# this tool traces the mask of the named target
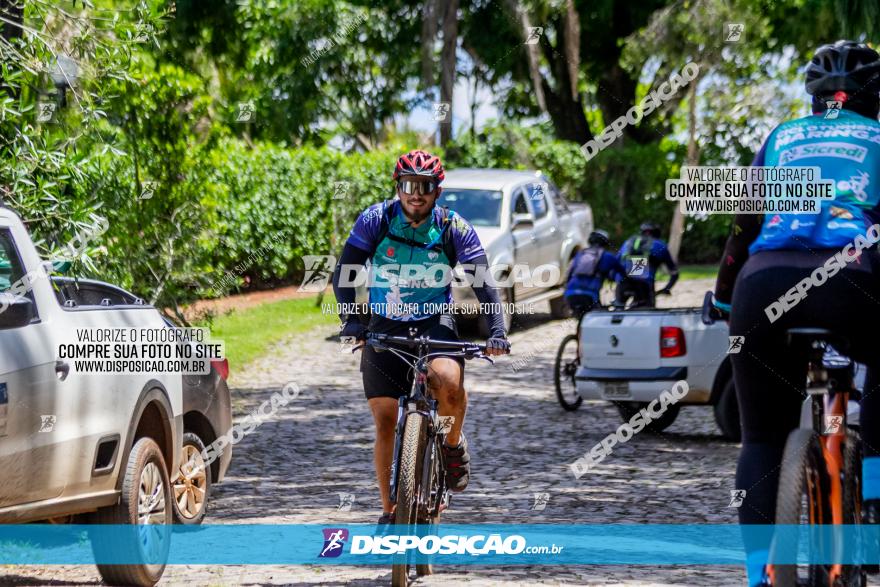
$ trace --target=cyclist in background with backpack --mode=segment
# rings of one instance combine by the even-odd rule
[[[362,324],[357,313],[343,314],[341,336],[363,341],[368,331],[396,336],[425,335],[433,339],[458,341],[453,313],[442,310],[453,303],[449,281],[433,270],[439,266],[448,272],[460,262],[471,277],[488,268],[486,254],[471,224],[454,212],[436,205],[445,173],[439,158],[421,150],[414,150],[400,157],[394,171],[397,198],[372,205],[360,214],[351,230],[333,276],[334,294],[343,308],[355,304],[355,285],[342,280],[341,272],[360,267],[370,261],[374,279],[369,285],[371,317],[368,327]],[[361,368],[364,390],[375,422],[374,462],[383,510],[379,523],[383,525],[393,523],[393,505],[389,493],[398,405],[398,400],[410,391],[414,376],[414,370],[391,352],[379,352],[367,345],[361,355]],[[442,447],[447,468],[447,486],[454,492],[464,491],[469,479],[469,455],[462,427],[467,405],[467,396],[463,387],[464,359],[438,356],[428,362],[428,389],[437,402],[440,416],[454,416],[451,430],[447,433]],[[491,334],[486,343],[486,355],[499,355],[509,352],[510,344],[507,340],[497,291],[481,280],[471,279],[474,293],[486,312]]]
[[[589,236],[588,241],[589,247],[577,253],[572,261],[567,274],[566,283],[565,298],[574,315],[579,319],[585,314],[600,304],[600,292],[605,280],[614,279],[616,275],[624,275],[624,269],[616,255],[607,250],[611,245],[608,233],[603,230],[595,230]]]
[[[665,242],[660,239],[660,228],[652,222],[644,222],[640,227],[640,234],[631,237],[625,241],[617,256],[625,271],[617,277],[618,282],[615,294],[615,305],[623,307],[631,296],[634,301],[631,307],[646,307],[653,308],[655,304],[655,295],[669,295],[672,288],[679,278],[677,266]],[[670,273],[670,278],[666,286],[655,294],[654,286],[657,270],[664,264]]]

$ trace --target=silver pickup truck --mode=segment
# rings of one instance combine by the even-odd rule
[[[589,205],[568,202],[561,192],[546,176],[536,171],[464,168],[452,170],[447,173],[439,203],[458,213],[473,225],[487,254],[490,265],[526,265],[533,270],[543,265],[553,268],[555,277],[549,285],[536,285],[542,280],[536,277],[533,284],[511,279],[512,285],[500,288],[501,301],[508,306],[549,301],[552,315],[565,318],[567,310],[563,297],[565,275],[570,261],[579,250],[586,247],[589,234],[593,229],[592,211]],[[476,308],[477,301],[470,287],[454,287],[453,293],[456,304]],[[512,314],[504,312],[508,330],[512,322]],[[498,272],[502,280],[510,274]],[[485,331],[485,323],[480,319],[481,330]],[[465,311],[464,316],[477,314]]]

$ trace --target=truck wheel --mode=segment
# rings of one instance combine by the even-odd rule
[[[499,288],[499,298],[502,305],[505,332],[509,334],[513,327],[513,322],[514,314],[508,311],[508,306],[513,303],[513,293],[511,288]],[[478,317],[478,332],[481,337],[488,338],[490,333],[487,321],[482,315]],[[506,280],[506,277],[501,278]]]
[[[673,424],[679,414],[680,406],[675,404],[667,405],[666,411],[658,418],[651,420],[645,427],[645,429],[655,433],[660,433]],[[627,422],[642,409],[648,407],[649,403],[645,402],[614,402],[623,421]]]
[[[207,512],[212,482],[210,466],[206,464],[202,455],[205,449],[204,443],[195,433],[186,432],[183,438],[183,447],[178,475],[173,484],[174,508],[174,518],[176,523],[187,525],[197,525],[201,524]]]
[[[110,585],[128,585],[152,587],[160,580],[165,568],[170,545],[170,529],[172,521],[172,510],[169,478],[162,454],[157,444],[150,438],[141,438],[133,446],[124,470],[121,496],[118,504],[101,508],[92,516],[92,521],[96,524],[113,526],[94,529],[90,534],[93,553],[98,561],[141,560],[144,564],[111,564],[99,561],[97,568],[104,581]],[[120,525],[131,525],[131,531],[125,528]]]
[[[734,383],[731,377],[725,384],[719,397],[713,407],[714,414],[716,422],[722,433],[723,437],[727,440],[734,442],[741,442],[741,436],[740,417]]]
[[[570,317],[572,315],[571,310],[566,301],[564,295],[549,301],[551,317],[555,319],[562,319]]]

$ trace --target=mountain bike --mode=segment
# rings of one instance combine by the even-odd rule
[[[446,483],[446,465],[441,446],[452,423],[438,415],[438,402],[429,396],[427,382],[429,359],[440,356],[483,359],[495,363],[485,352],[485,346],[466,342],[437,340],[426,337],[404,337],[370,333],[365,341],[375,349],[391,352],[413,367],[415,375],[411,391],[399,400],[389,495],[395,504],[395,535],[416,535],[418,525],[422,533],[435,534],[441,512],[448,508],[451,496]],[[418,576],[431,575],[433,571],[431,561],[412,564],[413,555],[396,555],[392,565],[392,586],[405,587],[409,581],[410,568],[414,567]],[[416,355],[402,350],[399,346],[416,348]]]
[[[832,526],[849,526],[851,531],[861,520],[861,471],[862,447],[859,434],[849,423],[847,417],[848,400],[860,400],[860,394],[854,384],[854,362],[837,351],[846,352],[848,342],[825,329],[811,328],[795,328],[788,330],[789,347],[808,356],[807,398],[804,404],[800,427],[792,431],[787,440],[781,467],[777,496],[776,524],[782,526],[826,526],[810,533],[804,544],[812,553],[834,553],[834,560],[842,560],[844,549],[843,529]],[[769,564],[766,569],[772,585],[786,587],[799,585],[820,586],[864,586],[866,582],[865,569],[860,565],[828,564]],[[782,537],[778,531],[771,546],[771,560],[793,561],[798,551],[798,537],[789,533]],[[851,539],[846,545],[851,548],[854,544]]]

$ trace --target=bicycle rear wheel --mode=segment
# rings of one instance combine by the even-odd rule
[[[422,477],[422,460],[427,430],[427,422],[425,418],[412,412],[406,417],[400,455],[400,462],[395,515],[396,533],[400,535],[415,534],[413,527],[417,522],[418,507],[417,503],[418,487]],[[392,587],[407,587],[409,580],[409,556],[404,554],[395,556],[392,566]]]
[[[812,430],[799,428],[791,432],[787,440],[782,461],[777,497],[776,524],[790,526],[831,524],[832,520],[829,501],[830,485],[818,435]],[[775,576],[774,587],[796,587],[800,585],[819,587],[827,585],[829,566],[817,564],[802,565],[790,564],[774,565]],[[800,537],[790,536],[781,541],[777,535],[771,548],[771,558],[780,558],[784,560],[796,560]],[[813,535],[807,545],[808,552],[828,552],[830,547],[820,542],[821,537]]]
[[[583,399],[577,392],[576,387],[575,374],[580,365],[578,353],[578,340],[577,335],[570,334],[563,339],[560,345],[556,356],[554,368],[554,380],[557,399],[562,407],[567,411],[575,411],[581,406]]]

